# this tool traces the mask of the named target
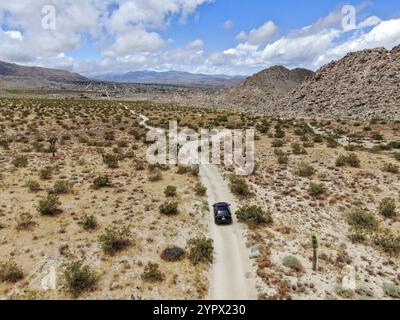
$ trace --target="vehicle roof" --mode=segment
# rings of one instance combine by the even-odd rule
[[[227,207],[231,206],[227,203],[225,202],[220,202],[215,204],[214,203],[214,207],[226,207],[229,206]]]

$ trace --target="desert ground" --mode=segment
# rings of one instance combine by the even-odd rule
[[[400,124],[396,122],[310,119],[286,120],[221,111],[148,102],[128,102],[82,99],[9,98],[0,99],[0,298],[5,299],[160,299],[400,299],[400,228],[398,210],[399,196]],[[256,171],[248,177],[235,176],[233,167],[157,166],[147,164],[145,160],[146,145],[145,138],[148,127],[167,128],[169,120],[178,120],[180,128],[256,128]],[[209,207],[216,201],[230,201],[236,213],[233,226],[215,227]],[[348,288],[343,282],[349,272],[354,272],[356,287]],[[313,244],[318,256],[317,269],[313,270]],[[57,138],[55,148],[50,143],[52,138]]]

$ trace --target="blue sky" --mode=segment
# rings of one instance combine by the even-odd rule
[[[316,69],[333,59],[339,59],[348,52],[377,46],[392,47],[400,43],[400,2],[396,0],[350,1],[324,0],[283,0],[277,1],[255,0],[248,1],[240,0],[86,0],[79,1],[63,0],[38,0],[33,2],[26,0],[16,0],[0,4],[0,60],[32,65],[38,65],[61,68],[89,74],[135,70],[177,70],[208,73],[249,74],[279,63],[288,67],[304,67]],[[44,17],[42,10],[50,1],[56,9],[55,20],[57,24],[55,29],[43,29],[41,22]],[[341,11],[344,5],[353,5],[356,11],[354,27],[345,31],[342,26],[344,15]]]

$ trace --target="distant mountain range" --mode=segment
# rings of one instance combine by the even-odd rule
[[[134,71],[136,72],[118,73],[108,73],[90,77],[102,81],[107,81],[121,83],[144,84],[167,85],[197,87],[218,87],[223,88],[235,86],[245,79],[245,77],[239,76],[215,75],[198,74],[176,71],[159,72],[151,71]]]

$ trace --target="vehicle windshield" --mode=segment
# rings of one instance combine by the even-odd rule
[[[230,215],[229,211],[225,210],[218,210],[218,216],[228,216]]]

